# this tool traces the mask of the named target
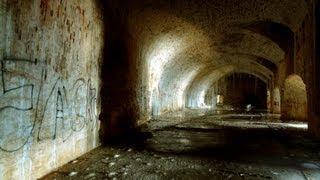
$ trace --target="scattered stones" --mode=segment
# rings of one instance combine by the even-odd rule
[[[131,152],[132,152],[132,149],[130,148],[126,151]]]
[[[309,163],[303,163],[300,165],[304,168],[309,169],[320,169],[319,166],[315,165],[317,164]]]
[[[96,174],[95,173],[91,173],[87,175],[83,178],[85,179],[89,179],[95,177]]]
[[[197,177],[219,177],[222,179],[270,179],[274,178],[277,179],[279,175],[283,176],[292,171],[286,167],[271,166],[263,164],[260,166],[260,162],[264,160],[259,158],[254,157],[251,159],[251,153],[247,154],[235,162],[230,162],[220,158],[216,159],[216,156],[203,157],[202,154],[197,155],[189,154],[177,155],[173,153],[163,153],[157,151],[136,149],[138,150],[136,152],[133,148],[134,153],[128,153],[128,147],[124,147],[114,152],[110,152],[110,148],[106,147],[98,151],[90,161],[80,159],[76,167],[77,169],[62,171],[65,172],[77,171],[80,173],[71,178],[84,179],[85,176],[90,179],[98,179],[103,177],[110,180],[113,179],[139,179],[140,177],[148,179],[169,179],[173,178],[178,179],[182,179],[188,176],[189,177],[197,179]],[[295,162],[296,158],[291,157],[292,153],[290,152],[281,156],[280,163],[289,161],[282,159],[286,157],[290,159],[290,162],[294,161],[296,165],[300,166],[301,172],[311,172],[315,171],[318,165],[320,170],[320,162],[319,165],[316,158],[311,157],[310,160],[306,158]],[[270,155],[270,160],[277,161],[279,156],[274,157]],[[254,163],[247,163],[246,159],[243,163],[242,160],[247,157]],[[82,169],[85,169],[90,166],[90,171],[86,171],[82,172]],[[300,150],[295,152],[300,152],[297,155],[304,157]],[[95,176],[91,175],[86,175],[92,172],[96,172]],[[72,168],[76,168],[71,163],[67,165]],[[57,178],[62,174],[56,174]],[[104,153],[98,153],[102,151]]]
[[[106,163],[106,164],[110,162],[106,159],[102,159],[101,162]]]
[[[74,176],[78,174],[78,172],[71,172],[70,171],[69,176]]]
[[[74,164],[78,162],[78,160],[75,160],[71,161],[72,164]]]
[[[109,167],[111,167],[115,165],[115,162],[110,162],[109,165]]]
[[[114,172],[110,172],[109,174],[108,172],[108,177],[112,177],[116,175],[118,173]]]
[[[186,139],[181,139],[178,141],[184,144],[189,144],[190,142],[190,140]]]

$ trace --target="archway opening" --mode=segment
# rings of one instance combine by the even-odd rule
[[[242,110],[254,110],[252,109],[261,110],[267,110],[267,84],[255,76],[253,75],[242,73],[232,73],[219,80],[218,84],[221,84],[218,88],[218,93],[224,96],[224,105],[228,106],[232,106],[233,109]]]
[[[294,74],[287,77],[284,83],[284,91],[283,100],[281,106],[281,111],[282,119],[286,121],[307,121],[307,95],[306,86],[301,77],[297,75]]]
[[[109,27],[112,34],[109,40],[110,45],[107,49],[106,67],[102,69],[105,80],[103,92],[105,93],[103,106],[106,112],[106,122],[102,124],[107,127],[107,135],[127,135],[128,137],[139,136],[146,132],[152,134],[152,138],[148,139],[146,145],[155,150],[189,148],[191,143],[195,149],[199,150],[197,145],[203,144],[207,147],[212,141],[211,137],[201,142],[201,137],[206,136],[202,132],[212,132],[212,137],[219,140],[218,145],[225,146],[231,141],[238,142],[238,136],[245,136],[244,141],[257,140],[250,137],[264,137],[270,135],[279,128],[292,131],[301,131],[300,125],[306,123],[284,123],[279,119],[282,100],[282,86],[280,86],[287,75],[293,73],[294,45],[294,33],[283,23],[265,22],[236,27],[241,22],[234,24],[230,23],[227,29],[235,27],[227,33],[217,31],[217,35],[208,31],[199,24],[188,20],[182,14],[178,16],[166,10],[148,7],[132,11],[130,7],[124,3],[125,9],[129,11],[128,16],[126,13],[112,14],[120,18],[108,17],[114,26]],[[268,88],[270,101],[276,115],[268,112]],[[139,131],[136,135],[127,133],[135,124]],[[228,138],[221,140],[215,133],[217,129]],[[250,22],[256,22],[252,18]],[[124,22],[117,22],[120,19]]]

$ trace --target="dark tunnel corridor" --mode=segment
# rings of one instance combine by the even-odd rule
[[[192,0],[185,1],[181,0],[81,0],[56,1],[48,0],[0,0],[0,179],[148,179],[320,179],[320,89],[320,0],[230,0],[226,1]]]
[[[224,96],[224,104],[227,104],[239,109],[245,110],[247,106],[255,109],[267,110],[267,87],[265,82],[256,77],[252,75],[240,73],[236,73],[228,76],[224,77],[224,79],[218,82],[220,87],[218,93]]]

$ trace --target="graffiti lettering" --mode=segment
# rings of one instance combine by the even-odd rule
[[[65,141],[71,136],[73,132],[79,132],[85,128],[93,130],[97,118],[96,111],[97,90],[93,85],[91,79],[80,78],[75,81],[70,88],[70,80],[64,80],[54,71],[39,65],[36,60],[13,59],[5,59],[0,61],[1,69],[0,87],[2,91],[0,94],[0,133],[0,150],[8,152],[12,152],[17,151],[24,147],[29,141],[30,137],[34,136],[38,142],[49,139],[54,140],[59,138]],[[25,71],[29,67],[34,70],[35,77],[30,78]],[[20,64],[23,64],[20,69],[15,66]],[[56,76],[56,80],[53,82],[51,81]],[[11,65],[11,68],[6,68]]]

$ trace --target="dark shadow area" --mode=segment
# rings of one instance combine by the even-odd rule
[[[278,44],[281,49],[286,53],[286,58],[285,56],[286,62],[286,74],[288,75],[293,73],[294,71],[294,62],[293,62],[295,46],[294,48],[294,33],[289,28],[284,25],[278,23],[266,21],[260,21],[254,23],[243,25],[243,27],[260,34],[269,38],[273,41]]]
[[[241,109],[245,109],[249,104],[256,109],[267,109],[267,89],[266,85],[263,81],[256,77],[252,75],[241,73],[234,73],[219,80],[219,84],[221,84],[221,87],[219,87],[219,93],[224,96],[224,104],[228,105],[232,105],[233,107]]]
[[[281,49],[285,51],[287,53],[293,53],[294,48],[293,46],[294,34],[289,28],[284,25],[277,23],[269,21],[258,21],[260,22],[256,22],[244,25],[242,26],[244,27],[255,32],[267,37],[268,37],[279,45]]]
[[[315,79],[316,86],[315,91],[316,101],[314,101],[315,105],[314,108],[314,112],[318,115],[320,115],[320,100],[319,102],[320,96],[320,79],[319,81],[320,73],[320,2],[318,1],[315,8],[316,30],[315,28],[316,36],[316,61],[315,59],[316,66],[315,71],[316,71],[314,75]]]
[[[260,56],[257,60],[258,62],[264,66],[269,69],[273,72],[275,73],[277,70],[277,65],[272,62],[272,61],[265,59],[261,57]]]
[[[104,54],[101,70],[101,113],[98,119],[101,121],[100,138],[102,141],[107,143],[113,141],[119,137],[121,138],[128,136],[130,137],[132,133],[135,133],[135,114],[133,100],[134,92],[132,86],[134,84],[135,76],[131,74],[135,64],[130,61],[130,55],[128,44],[130,38],[124,18],[120,18],[127,12],[123,9],[117,9],[111,8],[107,1],[102,1],[103,7],[106,34]]]
[[[107,146],[101,147],[64,166],[57,171],[50,174],[45,178],[60,177],[68,177],[68,172],[79,171],[77,176],[84,177],[88,176],[89,172],[94,172],[96,177],[105,177],[105,176],[129,179],[153,179],[151,178],[162,179],[174,178],[181,179],[193,179],[191,178],[203,179],[292,179],[308,177],[316,177],[320,174],[318,163],[320,159],[318,153],[319,145],[319,141],[313,140],[308,137],[305,131],[276,128],[258,128],[244,129],[232,127],[218,127],[206,129],[189,126],[184,126],[180,124],[155,130],[149,132],[149,136],[145,138],[137,139],[126,144],[119,143]],[[127,138],[132,141],[132,136]],[[210,122],[202,121],[209,124]],[[198,123],[191,123],[194,125]]]

